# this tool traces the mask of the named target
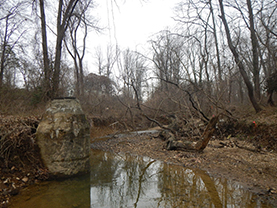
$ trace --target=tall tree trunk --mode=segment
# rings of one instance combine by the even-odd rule
[[[80,72],[76,57],[76,53],[75,55],[74,62],[75,69],[76,79],[76,94],[78,98],[80,95]]]
[[[250,26],[251,39],[252,47],[252,59],[253,67],[254,85],[255,93],[258,99],[260,99],[260,76],[259,63],[258,56],[259,58],[258,51],[258,41],[256,35],[254,23],[254,18],[253,11],[251,3],[251,0],[246,0],[247,2],[249,18]]]
[[[49,99],[50,97],[51,86],[50,79],[50,70],[48,52],[47,40],[46,25],[46,20],[44,6],[44,0],[40,0],[40,4],[41,22],[42,42],[43,54],[44,72],[44,89],[43,87],[44,92],[44,96],[47,96],[44,98]]]
[[[219,84],[220,82],[220,87],[221,89],[222,77],[222,73],[221,66],[220,55],[218,42],[217,33],[216,27],[215,18],[212,5],[212,0],[209,0],[211,15],[212,15],[213,29],[213,34],[215,42],[216,52],[217,62],[218,74]]]
[[[4,34],[1,53],[1,58],[0,63],[1,61],[0,70],[0,89],[3,85],[3,80],[5,68],[6,56],[7,42],[8,36],[7,38],[8,34],[9,18],[9,16],[12,14],[8,14],[6,17],[5,33]]]
[[[51,92],[52,98],[59,96],[59,92],[60,76],[60,71],[61,55],[62,45],[63,37],[62,37],[60,32],[58,32],[57,35],[56,50],[54,66],[53,80],[52,89],[52,94]]]
[[[79,0],[71,0],[69,1],[67,6],[63,14],[63,0],[59,0],[58,14],[57,19],[57,35],[55,53],[54,71],[52,80],[53,80],[51,96],[52,98],[60,95],[59,89],[60,79],[60,67],[61,61],[62,43],[65,35],[65,31],[67,30],[69,20]]]
[[[4,43],[3,43],[1,52],[2,54],[1,53],[1,58],[0,63],[1,61],[0,70],[0,89],[3,85],[3,81],[4,71],[5,59],[6,43],[4,39]]]
[[[83,60],[85,53],[86,46],[87,30],[87,26],[86,22],[84,26],[85,28],[85,33],[83,39],[83,49],[81,55],[78,51],[77,46],[75,50],[76,50],[79,62],[80,81],[79,85],[80,83],[80,92],[83,97],[84,93],[84,75],[83,64]],[[77,38],[78,37],[74,38],[77,39]],[[77,35],[77,32],[76,33]]]
[[[80,94],[82,97],[84,94],[84,75],[83,68],[82,59],[79,59],[79,71],[80,69],[79,73],[80,71],[80,75],[79,79],[80,78],[79,82]]]
[[[239,57],[239,55],[237,51],[232,42],[231,36],[229,28],[225,15],[223,3],[223,0],[218,0],[220,5],[221,17],[225,30],[229,47],[235,59],[235,61],[239,68],[240,73],[242,76],[245,83],[247,87],[248,93],[249,98],[256,112],[257,113],[261,111],[262,110],[260,106],[258,104],[254,96],[253,89],[253,87],[248,77],[243,64]]]
[[[52,98],[57,97],[59,94],[58,90],[59,91],[60,73],[60,69],[61,53],[63,37],[63,30],[61,22],[62,16],[63,0],[59,0],[58,14],[57,17],[57,36],[56,43],[55,54],[54,71],[53,76],[52,80],[53,80],[52,86],[52,90],[51,94]]]

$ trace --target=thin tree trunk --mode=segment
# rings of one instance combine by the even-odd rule
[[[2,49],[1,54],[2,52],[1,57],[1,58],[0,62],[1,60],[0,73],[0,89],[3,85],[3,80],[4,72],[5,56],[5,52],[6,48],[5,44],[6,46],[5,40],[2,46]]]
[[[242,81],[243,81],[240,76],[238,81],[239,89],[239,103],[243,104],[244,102],[244,95]]]
[[[41,22],[42,42],[43,54],[44,72],[44,94],[46,97],[46,99],[49,99],[49,94],[51,90],[50,77],[49,59],[48,54],[47,38],[46,27],[46,20],[44,8],[44,0],[40,0],[40,4]]]
[[[235,59],[235,61],[239,68],[240,73],[242,76],[247,87],[248,93],[249,98],[256,112],[257,113],[261,111],[262,110],[260,106],[258,104],[254,96],[253,89],[253,87],[248,77],[243,64],[239,57],[239,55],[237,51],[232,42],[231,36],[229,28],[225,15],[223,3],[223,0],[218,0],[220,5],[221,17],[223,24],[225,28],[228,44],[229,47]]]
[[[272,98],[273,94],[274,91],[272,90],[268,92],[268,98],[267,103],[271,106],[275,106],[274,102]]]
[[[255,93],[258,99],[260,99],[260,75],[259,64],[258,57],[259,59],[258,52],[258,41],[256,35],[254,23],[254,18],[253,11],[251,3],[251,0],[246,0],[247,2],[249,16],[250,26],[251,39],[252,47],[252,55],[253,61],[252,59],[253,67],[254,85]]]
[[[79,62],[80,82],[80,92],[83,97],[84,93],[84,76],[83,63],[83,59],[85,54],[86,44],[87,30],[87,26],[85,22],[85,34],[83,38],[83,47],[82,54],[79,53],[77,49],[76,47],[76,49]],[[77,40],[77,37],[76,38]]]
[[[212,4],[212,0],[209,0],[211,15],[212,15],[213,29],[213,34],[215,41],[216,53],[217,59],[218,75],[219,81],[221,86],[222,78],[221,63],[220,59],[220,55],[218,42],[217,33],[216,27],[214,14]]]
[[[3,79],[5,67],[6,57],[5,58],[6,53],[7,41],[8,32],[9,18],[10,15],[8,15],[7,14],[6,19],[5,31],[2,45],[1,55],[1,59],[0,62],[1,60],[0,71],[0,87],[4,86],[3,85]]]
[[[63,36],[61,21],[62,15],[63,0],[59,0],[58,14],[57,19],[57,36],[56,43],[55,54],[54,71],[53,76],[52,81],[53,79],[51,97],[53,98],[57,96],[58,96],[59,84],[60,80],[59,75],[60,77],[60,67],[61,55],[61,51]]]

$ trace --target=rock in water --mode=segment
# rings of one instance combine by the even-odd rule
[[[66,177],[84,173],[89,170],[89,155],[90,151],[89,138],[89,131],[90,127],[84,113],[78,100],[74,98],[61,98],[50,101],[40,123],[37,129],[37,143],[40,149],[40,154],[45,166],[47,167],[52,175],[58,177]]]

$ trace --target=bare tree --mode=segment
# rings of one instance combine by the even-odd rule
[[[239,70],[242,76],[247,87],[248,93],[248,95],[253,106],[256,112],[258,112],[262,110],[255,98],[253,90],[253,86],[249,79],[245,70],[245,68],[235,46],[234,45],[232,41],[232,39],[228,23],[226,19],[224,7],[223,2],[223,0],[219,0],[220,9],[221,13],[221,16],[220,16],[224,26],[228,43],[228,45],[235,59],[235,61],[239,68]]]
[[[51,83],[50,74],[50,69],[48,51],[47,38],[46,21],[45,8],[44,4],[44,0],[40,0],[39,3],[40,12],[41,28],[42,43],[43,53],[43,60],[44,66],[43,64],[44,72],[44,95],[46,99],[46,100],[50,98]]]
[[[131,100],[136,98],[133,90],[134,86],[136,90],[138,95],[139,101],[142,101],[143,95],[143,89],[145,85],[146,87],[146,81],[145,76],[147,71],[146,58],[142,55],[136,51],[132,51],[129,49],[127,49],[120,54],[122,54],[121,58],[123,59],[118,59],[118,63],[120,71],[120,79],[122,80],[123,88],[122,87],[123,96],[130,99]]]
[[[216,22],[215,13],[214,15],[214,10],[212,2],[212,0],[209,0],[209,5],[212,18],[212,27],[213,33],[212,31],[214,38],[216,51],[217,63],[218,77],[220,84],[220,88],[222,85],[221,86],[222,79],[222,72],[221,63],[220,52],[218,38]]]
[[[75,10],[77,4],[82,1],[78,0],[59,0],[57,13],[56,16],[56,40],[55,53],[53,74],[48,80],[49,71],[47,65],[47,54],[49,49],[47,47],[47,39],[46,32],[47,24],[46,26],[45,6],[42,1],[40,1],[41,21],[42,35],[42,39],[44,59],[45,78],[47,79],[46,82],[49,82],[44,86],[51,87],[51,89],[46,89],[46,91],[50,91],[49,96],[51,98],[59,96],[59,87],[61,72],[61,64],[62,48],[62,44],[67,30],[69,25],[70,20]]]
[[[98,68],[98,74],[101,75],[99,76],[104,75],[104,70],[105,66],[103,54],[100,46],[98,47],[97,48],[95,53],[96,63],[96,64]]]
[[[253,67],[254,83],[255,93],[258,99],[260,99],[260,70],[259,65],[258,44],[258,40],[256,36],[256,31],[254,23],[254,16],[252,6],[252,4],[250,0],[246,0],[248,9],[249,19],[249,27],[252,46],[252,59]]]
[[[86,40],[88,32],[89,27],[93,27],[96,28],[95,24],[91,21],[88,19],[94,19],[92,18],[88,18],[87,19],[86,14],[90,7],[91,9],[92,7],[92,0],[87,0],[89,1],[84,1],[79,4],[76,8],[76,10],[73,14],[69,24],[69,30],[70,48],[68,45],[66,41],[65,42],[65,43],[67,50],[72,58],[74,62],[75,73],[76,77],[76,92],[77,96],[84,95],[84,77],[83,60],[85,55],[86,45]],[[78,40],[82,38],[81,45]]]
[[[72,15],[79,0],[69,0],[69,2],[65,2],[64,0],[59,0],[58,12],[57,17],[57,35],[55,53],[54,71],[52,81],[53,79],[53,84],[51,94],[52,98],[59,95],[59,88],[60,76],[61,68],[60,70],[61,61],[62,43],[65,36],[65,33],[69,25],[69,21],[72,16]]]
[[[277,92],[277,70],[269,76],[266,80],[266,88],[268,95],[268,101],[267,101],[269,105],[274,106],[275,106],[274,102],[272,97],[274,92]]]
[[[254,17],[254,11],[253,7],[255,3],[250,1],[251,0],[247,0],[244,2],[239,2],[235,0],[233,4],[234,4],[234,8],[240,13],[241,17],[245,24],[250,33],[250,38],[249,36],[245,36],[245,40],[242,34],[238,38],[238,42],[243,43],[239,39],[243,40],[248,43],[246,43],[247,47],[251,53],[248,58],[244,57],[245,61],[248,62],[248,67],[251,72],[252,72],[253,78],[254,89],[255,95],[257,99],[260,99],[261,95],[260,88],[260,76],[259,55],[259,45],[255,23],[256,23]],[[243,8],[247,6],[247,10]],[[247,42],[250,40],[251,44]],[[248,50],[244,50],[245,53]],[[248,31],[245,32],[247,35]],[[239,54],[241,55],[243,56],[243,54]]]
[[[9,60],[13,57],[15,57],[15,53],[13,52],[16,46],[18,45],[19,41],[23,35],[26,31],[24,27],[22,27],[22,26],[27,19],[23,18],[23,20],[20,16],[20,11],[24,9],[25,3],[23,2],[17,2],[16,4],[9,2],[5,2],[6,6],[5,7],[1,7],[2,12],[1,10],[3,16],[0,17],[1,25],[1,46],[0,44],[1,49],[0,54],[1,54],[0,61],[0,87],[2,87],[3,83],[4,73],[9,63],[11,63]]]
[[[277,40],[277,32],[276,28],[277,22],[277,18],[276,14],[277,10],[277,4],[273,2],[264,1],[264,3],[260,4],[259,12],[257,13],[258,21],[257,31],[256,33],[260,44],[259,47],[259,54],[261,62],[261,66],[263,67],[264,75],[265,78],[269,78],[274,71],[276,70],[277,66],[277,55],[276,57],[277,49],[276,44],[275,44]]]
[[[96,63],[98,67],[98,71],[99,75],[107,76],[107,77],[111,78],[112,73],[113,75],[113,70],[115,65],[117,62],[120,55],[120,51],[118,47],[117,46],[107,45],[105,50],[101,50],[103,49],[100,47],[98,47],[95,54],[96,62]]]
[[[206,90],[206,93],[210,95],[212,91],[216,92],[212,95],[217,99],[223,100],[225,89],[223,82],[226,68],[221,62],[224,50],[221,46],[219,41],[222,36],[217,18],[217,5],[212,0],[206,1],[197,1],[185,0],[176,7],[176,17],[174,18],[181,27],[178,31],[178,35],[182,37],[183,45],[188,49],[184,49],[186,54],[182,60],[183,66],[187,72],[192,72],[193,78],[194,79],[188,78],[196,84],[202,85],[201,88]],[[213,84],[216,89],[211,89]]]
[[[168,86],[167,85],[168,81],[170,81],[179,84],[180,82],[181,76],[180,71],[181,73],[181,63],[180,59],[181,55],[182,42],[177,38],[173,38],[175,37],[171,35],[169,31],[165,31],[156,39],[158,40],[152,40],[151,43],[154,54],[153,53],[153,58],[152,60],[157,70],[157,75],[160,82],[160,86],[161,90],[168,90]]]
[[[113,68],[115,64],[118,59],[118,57],[120,53],[118,48],[116,47],[114,48],[113,46],[109,45],[108,44],[106,51],[106,58],[105,71],[104,75],[110,78],[110,77],[112,73]]]

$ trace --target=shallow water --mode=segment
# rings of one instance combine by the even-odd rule
[[[160,162],[147,157],[141,157],[124,154],[115,154],[98,151],[93,151],[92,160],[91,177],[91,191],[90,195],[91,201],[91,207],[103,207],[107,208],[126,207],[181,207],[239,207],[246,207],[250,208],[259,207],[272,207],[262,202],[254,195],[241,186],[226,179],[212,178],[206,173],[200,170],[194,170],[175,165],[171,165]]]
[[[20,194],[12,198],[12,202],[10,207],[17,208],[80,208],[89,207],[90,201],[90,187],[89,183],[90,181],[90,177],[88,173],[87,175],[83,176],[60,181],[49,181],[40,183],[35,185],[29,186],[21,191]]]
[[[240,207],[256,208],[265,207],[273,207],[263,202],[257,197],[238,184],[222,178],[212,178],[203,171],[190,169],[179,166],[166,164],[147,157],[141,157],[124,154],[115,154],[96,150],[92,150],[91,165],[91,175],[62,181],[45,182],[34,186],[29,187],[22,191],[20,195],[14,197],[13,202],[11,207],[24,208],[30,207],[45,208],[71,208],[82,207],[101,208],[138,207],[148,208],[157,207],[166,207],[171,208],[176,207],[212,207],[216,208],[223,207],[233,208]]]

